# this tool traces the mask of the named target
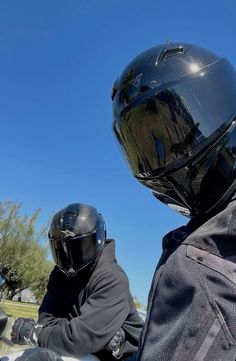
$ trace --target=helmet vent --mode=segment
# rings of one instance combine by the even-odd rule
[[[173,47],[166,49],[162,52],[161,53],[158,57],[156,63],[156,65],[161,62],[170,57],[175,55],[179,55],[184,53],[184,48],[183,46],[179,46],[177,47]]]

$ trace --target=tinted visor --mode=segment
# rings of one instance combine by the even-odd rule
[[[49,237],[52,253],[53,258],[55,263],[64,271],[73,275],[73,273],[78,271],[83,268],[92,261],[93,261],[97,254],[102,244],[102,240],[99,236],[96,231],[87,235],[76,237],[69,237],[65,239],[61,239],[57,240]]]
[[[133,173],[141,179],[157,176],[182,166],[186,161],[200,150],[206,149],[218,139],[225,131],[235,115],[236,101],[236,80],[235,71],[227,61],[223,59],[195,74],[169,84],[165,88],[161,87],[149,90],[124,109],[119,112],[119,95],[114,102],[114,130],[120,144],[123,149]]]

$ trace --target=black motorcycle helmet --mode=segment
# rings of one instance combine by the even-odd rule
[[[49,240],[53,259],[57,266],[69,277],[75,277],[78,273],[78,272],[87,268],[92,268],[98,258],[103,250],[106,238],[106,229],[104,220],[101,214],[95,208],[84,204],[76,203],[68,205],[68,206],[56,213],[52,220],[49,233]]]
[[[236,115],[236,72],[232,65],[226,60],[203,48],[185,43],[170,43],[154,47],[146,51],[134,59],[126,68],[114,84],[112,92],[114,122],[113,126],[115,134],[127,159],[134,176],[143,184],[151,189],[157,198],[182,214],[191,217],[202,216],[216,209],[231,197],[236,187],[235,175],[236,141],[235,121]]]

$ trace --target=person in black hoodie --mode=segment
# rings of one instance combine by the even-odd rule
[[[163,239],[163,253],[157,266],[149,295],[147,316],[138,351],[138,361],[236,361],[236,161],[236,72],[232,65],[226,60],[206,49],[186,43],[169,43],[159,45],[145,51],[130,62],[115,83],[112,92],[114,122],[113,126],[116,137],[134,175],[142,184],[151,189],[157,199],[191,219],[187,225],[170,232]],[[157,215],[157,224],[161,219],[161,215]]]
[[[90,354],[94,354],[103,361],[119,358],[123,360],[132,356],[136,352],[143,323],[136,310],[130,290],[127,276],[117,262],[115,255],[115,241],[106,238],[106,229],[103,217],[94,207],[79,203],[69,205],[54,215],[49,232],[49,240],[53,258],[56,264],[50,276],[46,294],[39,309],[39,317],[37,323],[30,319],[19,318],[15,322],[12,329],[11,338],[14,343],[26,343],[50,349],[63,356],[81,357]]]

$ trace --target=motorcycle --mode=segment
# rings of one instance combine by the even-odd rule
[[[6,328],[7,328],[8,318],[6,314],[2,308],[0,306],[0,342],[2,342],[11,347],[15,346],[14,345],[8,338],[5,334]],[[0,355],[0,361],[19,361],[16,359],[23,355],[24,351],[26,350],[20,350],[18,351],[14,351],[14,352],[7,355]],[[81,358],[76,358],[64,356],[61,356],[62,360],[65,361],[101,361],[94,355],[88,355]],[[0,289],[4,286],[5,282],[4,276],[3,276],[0,271]]]

